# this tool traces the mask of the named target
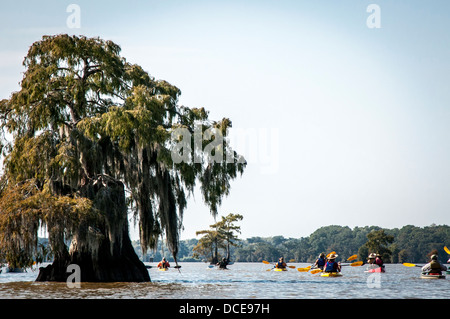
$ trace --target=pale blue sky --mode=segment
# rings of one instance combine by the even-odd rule
[[[332,224],[355,226],[375,225],[391,228],[407,225],[450,224],[450,105],[450,4],[446,1],[380,1],[376,0],[316,1],[96,1],[3,2],[0,16],[0,98],[7,98],[11,92],[17,90],[23,69],[21,63],[30,44],[46,34],[73,33],[110,39],[121,45],[123,55],[128,61],[139,64],[153,76],[170,82],[183,90],[180,103],[194,107],[202,106],[208,109],[212,118],[230,117],[237,133],[256,134],[238,151],[249,157],[249,166],[242,177],[233,182],[230,196],[226,198],[220,211],[224,215],[233,212],[243,214],[242,237],[283,235],[289,237],[307,236],[319,227]],[[183,238],[195,238],[195,232],[214,222],[197,192],[185,212]],[[66,26],[67,6],[73,2],[81,7],[81,29],[71,29]],[[377,3],[381,9],[381,29],[369,29],[366,24],[368,4]]]

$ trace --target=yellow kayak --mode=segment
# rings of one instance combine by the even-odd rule
[[[338,277],[342,276],[342,273],[338,272],[325,272],[321,273],[321,276],[324,277]]]
[[[277,271],[287,271],[287,269],[283,268],[275,268],[272,270]]]
[[[168,271],[168,268],[158,268],[159,271]]]

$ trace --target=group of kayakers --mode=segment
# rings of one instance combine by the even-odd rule
[[[325,255],[324,253],[321,253],[317,259],[312,267],[312,269],[319,269],[323,271],[324,272],[340,272],[341,270],[341,264],[340,262],[336,262],[336,257],[337,259],[338,255],[334,253],[332,253],[326,256]]]
[[[163,257],[161,261],[161,262],[158,263],[157,268],[162,269],[162,268],[167,269],[171,266],[170,265],[168,261],[167,261],[165,257]],[[229,263],[227,259],[225,258],[224,257],[221,261],[216,264],[221,269],[227,269],[227,267],[226,267]],[[177,268],[176,266],[175,268]]]
[[[312,268],[315,268],[320,269],[325,272],[340,272],[341,270],[341,266],[340,262],[336,262],[336,257],[337,259],[338,255],[334,253],[330,254],[326,257],[324,253],[321,253]],[[285,262],[283,257],[280,257],[278,261],[275,265],[275,268],[280,269],[286,269],[287,265]]]
[[[321,253],[316,260],[310,269],[319,269],[325,272],[341,272],[341,263],[335,261],[338,255],[334,253],[327,255]],[[432,260],[427,264],[422,267],[422,272],[428,274],[442,274],[442,271],[446,271],[447,267],[439,262],[437,254],[433,254],[430,259]],[[380,254],[376,253],[370,253],[367,259],[367,263],[373,267],[377,268],[381,268],[381,272],[384,272],[385,265]],[[280,257],[278,261],[275,265],[275,268],[284,270],[288,267],[283,257]],[[228,259],[224,258],[215,265],[222,269],[228,269],[225,267],[229,264]],[[170,266],[169,262],[164,257],[161,261],[157,266],[157,268],[169,268]]]

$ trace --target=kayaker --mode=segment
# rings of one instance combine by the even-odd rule
[[[228,264],[228,262],[226,258],[224,257],[218,264],[217,262],[217,267],[218,265],[220,269],[229,269],[226,267]]]
[[[384,263],[382,259],[381,260],[381,255],[377,253],[376,256],[375,260],[375,264],[378,265],[378,266],[383,268],[384,267]]]
[[[315,262],[313,266],[313,268],[319,269],[323,270],[324,265],[325,267],[326,261],[325,254],[323,253],[321,253],[318,258]]]
[[[284,269],[287,267],[286,263],[284,262],[284,258],[282,257],[280,257],[278,261],[275,265],[275,268]]]
[[[169,268],[170,266],[169,262],[167,261],[166,260],[164,256],[162,260],[157,266],[157,268]]]
[[[340,272],[341,270],[341,266],[340,262],[336,262],[335,259],[339,256],[336,254],[331,254],[328,258],[328,259],[323,270],[325,272]]]
[[[440,264],[438,260],[438,256],[435,254],[434,253],[431,257],[431,262],[422,267],[422,272],[428,274],[437,274],[442,275],[442,271],[446,271],[447,269],[448,268],[444,265]]]
[[[376,254],[374,253],[370,253],[367,260],[367,263],[373,265],[375,262]]]

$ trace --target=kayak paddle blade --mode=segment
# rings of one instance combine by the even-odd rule
[[[307,268],[298,268],[296,269],[300,272],[309,272],[310,268],[306,267]]]
[[[404,266],[409,267],[416,267],[416,265],[411,263],[403,263]]]
[[[349,265],[352,266],[354,267],[357,266],[362,266],[363,265],[363,261],[356,261],[358,262],[354,262]]]

